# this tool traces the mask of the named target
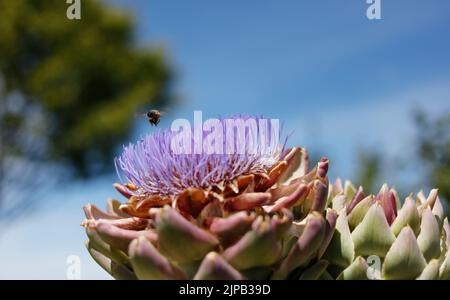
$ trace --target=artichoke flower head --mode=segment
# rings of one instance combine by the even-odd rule
[[[310,171],[306,149],[296,147],[287,149],[280,141],[279,129],[276,123],[268,122],[259,117],[253,118],[239,116],[215,121],[217,128],[226,128],[229,122],[254,120],[254,131],[237,131],[234,135],[224,130],[213,143],[206,132],[202,132],[203,152],[195,152],[199,132],[189,129],[189,134],[182,137],[193,149],[179,153],[179,144],[173,142],[178,134],[168,130],[160,130],[141,139],[135,144],[129,144],[115,161],[116,167],[122,182],[113,185],[127,200],[123,203],[116,200],[109,200],[106,212],[90,204],[84,207],[86,218],[82,224],[86,229],[88,237],[87,248],[94,260],[115,278],[122,279],[252,279],[318,277],[327,266],[326,262],[320,260],[332,236],[337,215],[333,209],[326,210],[328,187],[328,161],[325,157]],[[213,151],[221,148],[229,152],[219,153]],[[234,146],[230,152],[230,135]],[[243,146],[243,141],[253,141]]]
[[[268,196],[257,192],[264,192],[269,186],[274,184],[287,163],[282,158],[289,153],[284,153],[284,145],[279,144],[279,132],[275,132],[278,128],[272,128],[270,123],[266,123],[266,130],[270,134],[265,142],[256,134],[255,146],[261,144],[267,147],[256,147],[252,153],[248,144],[246,148],[239,149],[245,142],[252,138],[249,130],[243,131],[245,135],[233,134],[231,142],[225,138],[226,132],[220,133],[221,141],[220,153],[214,153],[214,144],[209,149],[207,144],[197,153],[193,153],[190,145],[195,143],[195,132],[188,136],[189,144],[188,151],[181,151],[177,153],[173,142],[177,134],[169,130],[163,130],[147,136],[139,141],[124,148],[123,154],[115,160],[117,170],[120,177],[125,177],[123,185],[118,184],[114,185],[123,195],[129,198],[129,202],[120,208],[125,212],[138,217],[148,216],[148,208],[171,204],[186,216],[197,217],[203,207],[215,199],[222,201],[228,196],[236,194],[245,189],[251,190],[255,202],[263,203]],[[261,118],[254,118],[257,134],[261,130],[258,122]],[[249,117],[237,116],[236,120],[248,120]],[[226,119],[221,119],[221,127],[226,128]],[[202,141],[208,139],[208,134],[204,131]],[[195,195],[195,201],[190,201],[191,195]],[[227,152],[229,145],[234,149]]]

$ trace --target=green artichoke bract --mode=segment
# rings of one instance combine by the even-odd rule
[[[450,279],[450,228],[436,190],[432,190],[427,198],[421,191],[415,199],[410,194],[401,205],[396,191],[385,184],[376,196],[370,195],[366,197],[361,186],[357,191],[350,182],[346,182],[343,189],[339,180],[330,188],[329,199],[329,205],[338,212],[336,231],[323,258],[330,263],[325,275],[339,279]]]

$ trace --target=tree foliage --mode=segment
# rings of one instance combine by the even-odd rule
[[[380,175],[383,162],[382,155],[378,151],[365,148],[364,150],[360,150],[358,154],[358,168],[356,174],[357,181],[358,185],[363,187],[366,193],[371,193],[375,194],[378,192],[379,186]]]
[[[414,124],[416,128],[416,133],[413,144],[409,143],[405,147],[405,151],[401,157],[396,156],[394,161],[402,161],[401,167],[395,166],[391,170],[402,171],[406,168],[406,172],[417,172],[411,177],[418,176],[416,184],[421,187],[438,188],[440,197],[450,205],[450,113],[444,113],[436,117],[431,117],[423,110],[417,110],[414,114]],[[360,151],[356,176],[356,181],[364,187],[366,191],[375,193],[380,179],[383,174],[382,170],[386,170],[392,162],[387,161],[385,153],[368,149],[363,150],[365,151]],[[410,190],[400,186],[399,190]],[[450,213],[448,209],[446,213]]]
[[[427,174],[428,182],[431,186],[439,188],[439,192],[445,200],[450,201],[450,114],[444,114],[431,120],[424,112],[418,112],[416,115],[417,139],[418,143],[417,148],[418,155],[424,166],[427,170]]]

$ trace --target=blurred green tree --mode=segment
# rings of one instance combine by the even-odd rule
[[[415,115],[417,134],[416,140],[418,141],[417,150],[420,160],[427,171],[427,175],[423,176],[427,179],[430,186],[439,188],[440,195],[449,203],[450,199],[450,114],[444,114],[431,120],[424,111],[418,111]]]
[[[381,168],[383,163],[382,159],[382,155],[378,152],[374,150],[368,149],[358,150],[358,167],[356,173],[356,179],[357,186],[362,186],[366,194],[377,194],[379,187],[379,183],[381,172]]]
[[[432,119],[423,109],[417,109],[414,113],[414,123],[416,127],[416,131],[415,142],[406,149],[402,157],[398,157],[391,161],[387,161],[384,153],[369,149],[359,150],[358,168],[355,174],[357,184],[363,186],[366,193],[376,193],[380,183],[380,178],[383,174],[382,170],[390,167],[389,172],[398,172],[397,176],[402,172],[420,172],[420,177],[412,180],[396,187],[403,195],[410,190],[410,186],[421,188],[427,186],[430,188],[438,188],[440,197],[450,205],[450,114],[443,114]],[[450,211],[447,204],[447,213],[450,213]],[[392,166],[393,160],[397,165]]]
[[[14,215],[28,206],[31,199],[29,191],[34,195],[36,189],[51,177],[42,170],[50,166],[64,174],[69,173],[74,176],[87,177],[108,170],[112,165],[112,157],[117,147],[131,131],[134,114],[141,106],[152,103],[164,106],[170,99],[170,85],[172,74],[160,49],[142,49],[137,47],[134,39],[135,25],[132,16],[112,7],[101,1],[83,0],[81,7],[81,20],[69,20],[66,15],[68,4],[60,0],[0,0],[0,199],[0,219]],[[19,190],[24,196],[19,197]]]

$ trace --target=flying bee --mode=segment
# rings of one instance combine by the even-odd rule
[[[137,114],[137,116],[143,116],[147,117],[149,122],[151,125],[152,126],[156,126],[159,124],[160,120],[161,117],[164,113],[158,110],[154,109],[153,110],[149,110],[149,111],[145,113]]]

